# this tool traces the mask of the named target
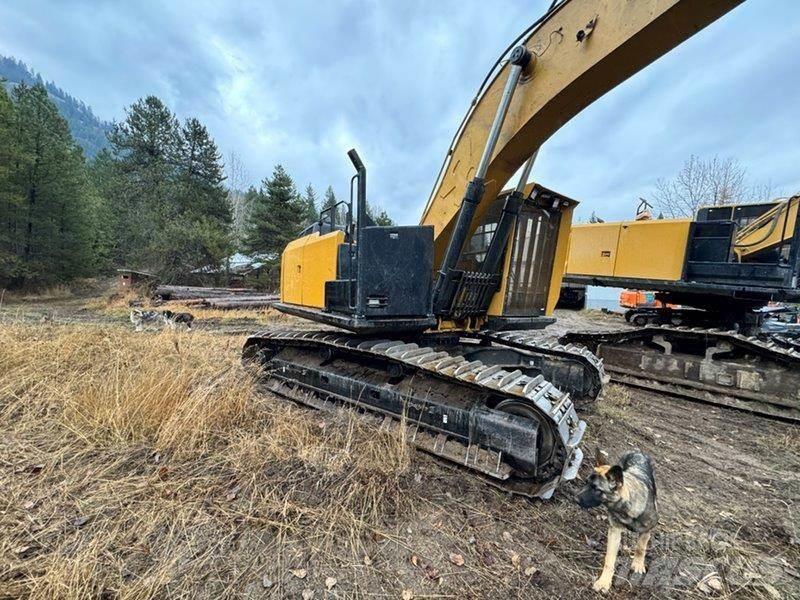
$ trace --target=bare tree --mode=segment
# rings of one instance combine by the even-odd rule
[[[250,197],[246,192],[246,188],[249,176],[239,156],[236,152],[229,152],[226,169],[228,187],[228,199],[231,206],[233,217],[233,228],[237,246],[239,246],[242,240],[250,211]]]
[[[748,183],[746,169],[734,158],[719,159],[718,155],[708,161],[692,155],[685,162],[678,174],[671,180],[659,179],[656,183],[653,199],[660,210],[672,217],[692,217],[699,206],[712,205],[721,205],[769,199],[772,191],[769,184],[753,186]]]

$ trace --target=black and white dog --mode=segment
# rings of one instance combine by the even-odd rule
[[[162,312],[164,323],[172,329],[179,325],[185,325],[187,329],[191,329],[194,318],[192,314],[185,312],[177,313],[167,310]]]
[[[150,326],[157,327],[163,323],[163,318],[160,312],[154,311],[138,309],[133,309],[130,314],[130,320],[135,327],[135,331],[139,332]]]
[[[162,312],[138,309],[133,309],[130,314],[130,319],[138,333],[149,326],[158,327],[163,325],[173,329],[180,325],[185,325],[187,329],[191,329],[195,317],[189,313],[177,313],[167,310]]]

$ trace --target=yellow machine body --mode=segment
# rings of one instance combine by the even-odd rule
[[[544,304],[545,314],[551,315],[558,300],[563,277],[565,272],[566,260],[569,247],[569,240],[574,206],[566,206],[561,209],[557,238],[552,267],[547,277],[546,296]],[[518,222],[514,235],[509,238],[505,256],[500,287],[493,297],[487,313],[490,316],[502,316],[511,312],[510,302],[510,293],[517,282],[510,282],[509,279],[516,270],[517,262],[522,260],[526,238]],[[528,192],[532,185],[528,185]]]
[[[527,262],[526,257],[532,255],[537,239],[544,237],[544,232],[540,232],[523,220],[516,224],[514,232],[509,238],[504,259],[500,287],[493,296],[487,313],[487,317],[500,317],[514,312],[513,304],[519,305],[519,298],[529,298],[528,307],[539,305],[545,314],[552,314],[556,304],[565,270],[574,205],[567,205],[561,208],[552,260],[542,263],[540,273],[531,272],[529,277],[522,281],[509,281],[513,274],[523,272]],[[325,310],[325,284],[337,278],[338,246],[346,241],[344,231],[337,230],[326,234],[314,232],[292,241],[286,246],[281,258],[280,296],[282,303]],[[467,324],[441,320],[437,326],[442,329],[478,328],[483,324],[481,320]],[[525,190],[529,194],[534,187],[531,183]]]
[[[294,240],[287,245],[281,257],[281,301],[290,304],[321,309],[325,308],[325,283],[336,279],[337,269],[338,245],[344,242],[344,232],[339,230],[321,235],[315,232]]]
[[[577,225],[572,228],[569,253],[567,263],[567,273],[577,275],[672,281],[679,281],[682,277],[691,219],[674,219]]]

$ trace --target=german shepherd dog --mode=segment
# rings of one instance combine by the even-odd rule
[[[607,509],[609,523],[608,538],[604,566],[601,574],[593,585],[594,591],[607,592],[611,586],[623,528],[639,534],[631,566],[632,572],[640,574],[645,573],[645,556],[651,533],[658,520],[656,488],[653,466],[650,457],[638,450],[624,454],[616,465],[609,466],[598,449],[596,453],[596,466],[587,479],[586,484],[576,500],[584,510],[602,505]]]
[[[173,329],[178,325],[182,324],[186,326],[187,329],[191,329],[195,317],[191,314],[186,312],[177,313],[167,310],[162,312],[163,321],[166,325]]]

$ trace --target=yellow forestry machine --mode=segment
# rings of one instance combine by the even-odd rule
[[[354,149],[348,155],[355,168],[345,224],[336,223],[333,209],[286,247],[281,260],[281,310],[337,329],[262,332],[247,339],[244,356],[263,365],[266,386],[281,395],[320,409],[350,408],[390,430],[406,428],[405,437],[418,448],[459,465],[512,493],[548,498],[560,481],[574,478],[583,457],[579,444],[586,428],[575,407],[597,397],[605,380],[602,364],[590,351],[575,345],[540,344],[530,331],[550,324],[559,292],[575,201],[541,186],[527,183],[538,148],[568,120],[605,93],[739,4],[741,0],[556,1],[508,47],[487,75],[454,138],[418,226],[374,227],[366,213],[366,168]],[[521,176],[513,191],[501,190],[521,167]]]
[[[602,359],[612,378],[618,382],[736,408],[800,423],[800,326],[797,322],[798,311],[785,304],[800,302],[800,219],[798,215],[800,195],[763,203],[701,207],[693,219],[639,219],[632,221],[587,224],[573,226],[565,280],[570,285],[617,287],[654,292],[654,306],[634,308],[626,313],[626,319],[640,328],[613,332],[571,332],[560,341],[588,346]]]

